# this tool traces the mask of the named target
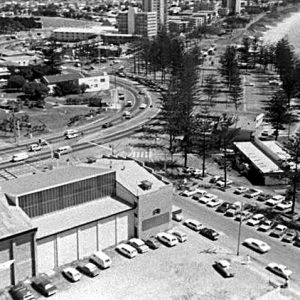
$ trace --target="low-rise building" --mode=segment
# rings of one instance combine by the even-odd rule
[[[13,179],[1,183],[0,212],[0,288],[4,287],[40,273],[88,256],[94,252],[114,246],[133,237],[146,238],[171,227],[172,195],[172,185],[159,176],[136,161],[111,157],[98,159],[94,164],[81,163],[80,165],[63,167]]]

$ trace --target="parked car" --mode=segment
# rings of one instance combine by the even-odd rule
[[[251,198],[253,198],[259,196],[262,192],[262,191],[257,189],[251,188],[246,192],[244,193],[244,197]]]
[[[33,280],[32,281],[32,287],[36,290],[41,294],[47,297],[52,295],[56,293],[57,292],[57,288],[53,283],[52,285],[50,278],[45,274],[43,274]]]
[[[140,104],[139,108],[142,109],[146,109],[147,108],[147,104],[145,103],[141,103],[143,104]]]
[[[183,232],[177,229],[172,229],[167,232],[173,235],[177,238],[180,243],[182,243],[186,241],[187,241],[187,237],[186,233]]]
[[[225,215],[227,217],[234,217],[238,212],[238,210],[234,208],[228,208],[230,209],[226,210]]]
[[[285,266],[286,265],[275,263],[276,262],[272,262],[267,265],[266,269],[286,279],[287,279],[292,275],[292,271]]]
[[[157,239],[163,243],[169,246],[170,247],[176,246],[178,243],[178,239],[174,236],[170,234],[165,232],[162,232],[157,234]]]
[[[206,228],[203,228],[199,231],[201,235],[202,235],[212,240],[218,240],[218,239],[220,235],[218,232],[213,229],[205,227]]]
[[[298,236],[295,240],[293,245],[297,247],[300,247],[300,237]]]
[[[275,206],[275,209],[282,211],[284,211],[284,210],[292,208],[293,204],[293,202],[291,201],[284,201],[280,203]]]
[[[123,243],[122,243],[117,246],[116,245],[116,250],[120,253],[129,258],[133,258],[137,256],[137,250],[133,247],[127,244]]]
[[[261,253],[265,253],[269,251],[270,251],[271,247],[266,243],[258,239],[253,238],[249,238],[245,240],[243,244],[248,247],[256,251]]]
[[[77,269],[82,273],[90,277],[95,277],[99,275],[99,270],[96,266],[95,264],[88,262],[90,263],[83,263],[79,265],[78,265]]]
[[[216,182],[216,186],[221,187],[221,188],[225,187],[225,181],[223,180],[219,180]],[[226,180],[226,187],[230,187],[233,183],[233,181],[231,180]]]
[[[220,261],[216,261],[214,265],[215,270],[217,270],[223,277],[227,278],[234,277],[234,273],[232,272],[230,262],[227,260],[218,260]]]
[[[279,238],[283,236],[287,230],[288,229],[287,226],[279,224],[278,224],[270,234],[270,236],[277,238]]]
[[[265,217],[263,214],[255,214],[254,216],[247,221],[247,225],[254,226],[255,226],[261,223]]]
[[[297,236],[296,231],[292,229],[288,229],[282,239],[282,241],[288,243],[292,243],[295,239]]]
[[[249,188],[242,186],[239,187],[234,190],[235,195],[236,194],[241,194],[246,193],[249,189]]]
[[[216,198],[218,199],[213,199],[208,202],[207,201],[207,206],[210,207],[215,207],[222,204],[224,201],[220,199]]]
[[[105,253],[102,251],[101,250],[94,252],[90,257],[90,262],[91,262],[99,267],[103,269],[107,269],[108,268],[112,265],[112,261],[110,257]]]
[[[262,222],[257,229],[259,231],[266,232],[271,229],[274,223],[272,220],[265,219],[263,222],[262,220]]]
[[[238,210],[241,210],[242,206],[242,203],[240,201],[236,201],[230,205],[230,209],[231,208]]]
[[[223,180],[224,178],[220,176],[216,175],[216,176],[211,177],[209,181],[209,183],[215,183],[220,180]]]
[[[136,238],[133,238],[128,241],[128,243],[129,245],[136,249],[138,253],[145,253],[149,251],[149,247],[140,239]]]
[[[252,214],[251,212],[247,210],[245,210],[237,212],[235,219],[237,221],[245,221],[249,219],[250,217],[251,219]]]
[[[274,196],[270,199],[265,202],[266,205],[273,207],[280,203],[284,201],[285,197],[281,195],[276,195]]]
[[[71,267],[66,267],[62,272],[65,277],[69,280],[73,282],[76,282],[80,280],[81,279],[81,275],[75,268]]]
[[[206,191],[197,189],[197,193],[192,196],[192,200],[193,199],[197,201],[199,201],[201,197],[202,197],[207,193]]]
[[[195,187],[194,189],[189,189],[185,190],[179,194],[182,196],[187,197],[191,197],[199,192],[198,191]]]
[[[36,144],[31,144],[29,147],[29,151],[36,152],[37,151],[41,151],[42,150],[42,146],[40,144],[34,143]]]
[[[217,199],[217,196],[213,194],[209,193],[207,193],[201,197],[198,202],[200,203],[207,204],[209,202],[214,199]]]
[[[22,282],[21,282],[16,285],[12,287],[9,291],[9,292],[14,300],[34,300],[35,298],[30,289]]]
[[[262,202],[264,202],[272,198],[274,196],[270,194],[265,194],[263,193],[259,195],[256,200]]]
[[[185,220],[183,224],[188,227],[195,231],[198,231],[203,228],[203,225],[198,221],[192,219],[189,219]]]
[[[155,250],[159,248],[160,246],[160,245],[156,238],[155,237],[152,237],[148,238],[148,239],[144,241],[147,246],[151,249]]]
[[[216,212],[220,212],[222,213],[226,212],[227,209],[229,209],[230,203],[228,202],[223,202],[216,210]]]

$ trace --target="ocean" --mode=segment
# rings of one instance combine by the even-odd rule
[[[299,58],[300,56],[300,29],[299,31],[300,25],[300,12],[296,12],[294,13],[293,13],[288,17],[274,26],[270,26],[270,28],[266,31],[265,31],[263,35],[263,39],[265,43],[274,43],[283,38],[287,38],[291,45],[294,47],[295,53]]]

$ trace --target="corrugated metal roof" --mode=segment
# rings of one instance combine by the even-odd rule
[[[68,73],[70,74],[66,74],[54,75],[44,76],[43,79],[44,79],[46,83],[50,84],[54,84],[62,82],[72,81],[76,80],[80,78],[85,78],[83,77],[85,76],[80,73]]]
[[[97,176],[103,174],[112,172],[112,170],[96,168],[87,167],[71,166],[66,167],[58,168],[49,171],[43,172],[32,175],[25,176],[21,178],[12,179],[5,182],[0,183],[2,190],[5,194],[15,196],[20,196],[39,191],[53,187],[64,185],[68,183],[74,182],[85,179]]]

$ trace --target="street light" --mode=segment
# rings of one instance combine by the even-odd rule
[[[45,139],[41,140],[40,138],[39,142],[41,145],[43,141],[43,143],[47,143],[45,144],[49,147],[50,151],[52,161],[54,157],[53,150],[53,146]]]

